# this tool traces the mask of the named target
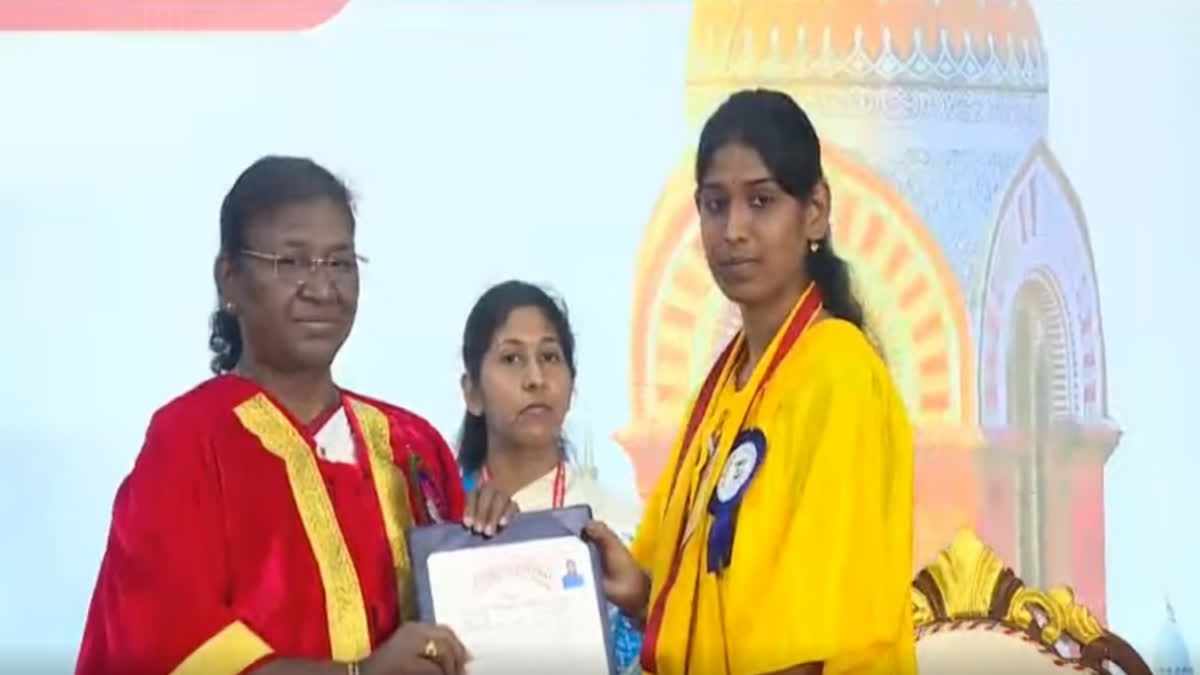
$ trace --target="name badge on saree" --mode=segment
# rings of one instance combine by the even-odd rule
[[[760,429],[752,428],[743,431],[735,438],[732,450],[726,460],[708,509],[714,520],[709,533],[707,544],[707,572],[719,574],[732,563],[732,551],[738,513],[744,495],[765,455],[766,447],[766,436]]]

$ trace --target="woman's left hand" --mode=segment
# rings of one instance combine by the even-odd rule
[[[470,493],[467,497],[462,523],[465,527],[485,536],[491,536],[506,525],[519,511],[517,505],[509,496],[504,494],[489,483],[483,483],[480,487]]]

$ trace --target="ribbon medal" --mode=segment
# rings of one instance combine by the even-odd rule
[[[707,509],[714,519],[707,541],[707,568],[709,572],[718,574],[732,563],[732,550],[739,507],[751,480],[764,459],[766,448],[766,436],[760,429],[752,428],[740,432],[734,441],[733,448],[727,458]]]

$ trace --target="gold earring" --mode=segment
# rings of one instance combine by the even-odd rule
[[[820,244],[819,240],[811,240],[809,246],[811,253],[816,253],[820,248]]]

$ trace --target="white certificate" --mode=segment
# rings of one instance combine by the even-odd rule
[[[436,622],[452,628],[474,658],[466,665],[469,675],[511,675],[515,673],[569,675],[610,675],[606,638],[588,546],[576,536],[564,536],[497,545],[437,552],[428,556],[428,572]]]

